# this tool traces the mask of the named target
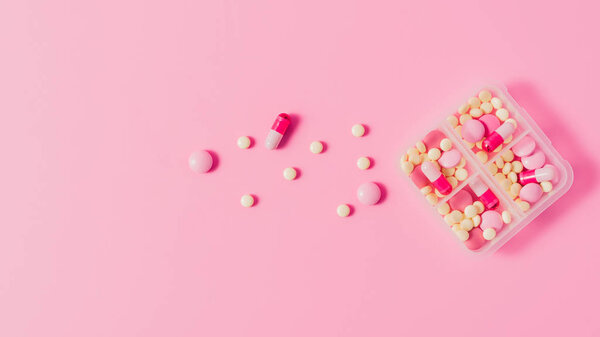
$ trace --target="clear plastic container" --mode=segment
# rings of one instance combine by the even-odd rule
[[[508,211],[513,219],[508,224],[504,224],[492,240],[485,240],[481,247],[473,250],[467,248],[466,244],[457,237],[457,242],[463,246],[469,251],[481,254],[488,254],[493,252],[503,245],[569,190],[573,182],[573,172],[569,163],[556,151],[551,142],[525,110],[517,104],[505,87],[498,85],[485,85],[475,89],[453,108],[445,113],[442,122],[423,134],[425,135],[432,130],[439,130],[452,142],[453,148],[458,150],[466,161],[464,167],[468,172],[468,176],[465,180],[457,181],[451,192],[444,196],[438,193],[436,201],[431,195],[425,203],[428,207],[433,209],[433,214],[452,236],[454,231],[451,224],[436,209],[441,205],[446,203],[462,190],[470,191],[475,201],[477,198],[470,189],[469,184],[479,177],[499,199],[499,205],[496,211]],[[481,90],[487,90],[502,101],[502,108],[508,110],[510,117],[517,122],[517,126],[510,140],[504,143],[501,150],[487,153],[488,159],[483,161],[477,157],[476,153],[482,150],[477,146],[471,148],[471,144],[463,140],[459,133],[446,117],[452,114],[458,115],[455,109],[472,97],[476,97]],[[558,175],[553,184],[551,191],[543,193],[541,198],[527,209],[521,205],[513,192],[504,188],[509,184],[514,185],[513,181],[505,182],[499,174],[494,175],[490,169],[490,164],[502,164],[499,158],[511,158],[509,151],[525,137],[531,137],[536,143],[536,148],[544,153],[546,158],[546,163],[554,166]],[[424,201],[423,193],[414,181],[411,173],[410,177],[401,170],[400,174],[408,178],[410,184],[415,187],[415,191]],[[399,161],[400,164],[410,158],[403,152]],[[510,166],[519,165],[513,163],[521,158],[515,157]],[[470,235],[480,235],[475,233],[481,233],[469,231]],[[495,107],[491,115],[498,111]],[[413,144],[422,140],[418,138]],[[415,165],[414,170],[420,169]]]

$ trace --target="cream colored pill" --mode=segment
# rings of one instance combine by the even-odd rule
[[[476,154],[476,156],[479,160],[481,163],[485,163],[488,159],[488,155],[487,152],[483,151],[478,151]]]
[[[246,149],[250,147],[251,143],[251,141],[249,137],[245,136],[242,136],[237,139],[237,146],[242,149]]]
[[[512,183],[509,179],[505,179],[500,182],[500,186],[506,191],[510,190],[510,185],[511,187]]]
[[[473,206],[475,206],[477,210],[477,213],[480,214],[484,212],[485,211],[485,207],[481,201],[475,201],[473,204]]]
[[[411,147],[411,148],[407,150],[407,154],[409,157],[415,155],[419,156],[418,155],[420,154],[418,150],[414,147]]]
[[[472,218],[478,214],[478,209],[473,205],[469,205],[465,207],[464,214],[466,218]]]
[[[462,229],[468,231],[470,231],[472,228],[473,230],[474,225],[473,221],[470,219],[463,219],[460,223],[461,230]]]
[[[431,193],[425,196],[426,200],[432,205],[435,205],[437,203],[438,199],[437,195],[433,193]]]
[[[498,182],[500,182],[506,179],[507,179],[505,175],[504,175],[500,172],[499,172],[495,174],[494,177]]]
[[[439,214],[444,215],[448,214],[450,211],[450,206],[448,205],[449,204],[445,202],[441,204],[440,204],[437,208]]]
[[[487,90],[481,90],[478,95],[479,99],[483,102],[489,102],[492,98],[492,94]]]
[[[365,170],[369,168],[371,164],[370,161],[370,159],[366,157],[360,157],[357,161],[357,167],[362,170]]]
[[[451,215],[450,214],[446,214],[443,218],[446,223],[450,226],[452,226],[454,223]]]
[[[454,223],[459,223],[464,217],[463,213],[457,210],[453,210],[455,211],[450,212],[450,216],[451,216]]]
[[[457,109],[459,110],[457,110],[459,114],[464,114],[470,109],[470,105],[467,103],[462,105]]]
[[[508,175],[512,170],[512,166],[510,162],[506,162],[503,167],[502,172],[503,174]]]
[[[290,167],[283,169],[283,177],[287,180],[293,180],[296,178],[297,172],[294,168]]]
[[[512,220],[511,214],[510,212],[505,210],[505,211],[502,212],[501,217],[502,215],[502,220],[505,224],[509,224]]]
[[[481,100],[477,97],[472,97],[468,99],[468,104],[469,104],[471,108],[479,108],[479,107],[481,104]]]
[[[528,211],[530,208],[530,204],[528,202],[524,201],[519,201],[518,204],[520,208],[524,211]]]
[[[240,201],[242,206],[245,207],[252,207],[254,203],[254,198],[253,196],[249,194],[246,194],[242,196]]]
[[[435,194],[439,197],[437,198],[443,198],[446,196],[437,189],[434,190]]]
[[[492,152],[496,153],[500,152],[502,150],[503,146],[504,145],[501,145],[499,146]]]
[[[452,176],[447,178],[448,181],[454,189],[455,188],[458,186],[458,180],[454,177]]]
[[[420,141],[416,143],[415,147],[420,153],[424,153],[428,151],[427,150],[425,144],[421,141]]]
[[[482,116],[483,115],[483,111],[481,109],[477,108],[472,108],[469,112],[470,116],[474,117],[472,118],[477,118]],[[486,104],[490,104],[488,103],[483,103]]]
[[[318,154],[322,152],[324,147],[322,143],[319,141],[313,141],[310,145],[310,151],[315,154]]]
[[[428,158],[433,161],[434,161],[438,160],[441,156],[441,151],[437,148],[433,148],[428,151]]]
[[[456,170],[455,168],[442,168],[442,172],[446,177],[453,176]]]
[[[342,204],[338,206],[336,210],[338,216],[343,217],[347,217],[350,213],[350,207],[346,204]]]
[[[454,232],[459,239],[459,240],[463,242],[469,239],[469,234],[466,230],[462,229],[461,229]]]
[[[452,143],[450,139],[446,138],[445,138],[440,141],[440,147],[442,151],[449,151],[451,148],[452,150]]]
[[[481,111],[482,111],[486,114],[488,114],[492,112],[493,110],[493,105],[489,102],[483,102],[480,107]]]
[[[414,165],[419,165],[422,161],[421,156],[417,154],[418,155],[416,155],[412,154],[414,155],[409,155],[409,161]]]
[[[414,165],[410,162],[406,161],[401,163],[401,167],[402,171],[406,173],[408,175],[410,175],[414,169]]]
[[[500,121],[505,121],[509,118],[509,114],[507,110],[503,108],[496,110],[496,118],[497,116]]]
[[[460,225],[461,224],[454,224],[450,226],[452,227],[451,228],[453,232],[457,232],[457,231],[461,230]]]
[[[480,215],[476,215],[476,216],[472,218],[473,223],[474,227],[478,227],[480,225],[481,221],[481,217]]]
[[[491,163],[487,166],[489,172],[491,173],[489,174],[495,175],[498,171],[498,167],[494,164],[496,163]]]
[[[524,168],[521,161],[514,161],[513,160],[512,165],[513,172],[517,173],[517,174],[523,171],[523,167]]]
[[[457,126],[458,126],[458,119],[455,115],[451,115],[447,117],[447,121],[453,128]]]
[[[552,191],[553,187],[553,184],[549,181],[545,181],[541,183],[540,184],[540,185],[543,191],[544,192],[548,193],[548,192]]]
[[[508,150],[502,154],[501,157],[505,162],[512,162],[514,159],[514,152],[513,154],[512,150]]]
[[[468,114],[464,114],[460,116],[459,119],[461,125],[464,125],[467,121],[472,120],[472,116]]]
[[[511,182],[516,183],[518,181],[518,177],[516,173],[514,172],[509,172],[507,176],[507,177]]]
[[[487,228],[483,231],[483,235],[484,239],[489,241],[490,240],[494,239],[496,236],[496,230],[493,228]]]
[[[426,195],[433,192],[433,188],[430,186],[426,186],[420,189],[420,190],[423,195]]]
[[[518,196],[522,187],[519,183],[513,183],[510,187],[510,191],[511,195],[513,195]]]
[[[351,131],[353,136],[358,137],[362,137],[365,133],[365,129],[363,125],[361,124],[355,124],[354,126],[353,124]]]
[[[502,108],[503,105],[501,99],[497,98],[499,97],[495,97],[491,99],[491,103],[495,109],[499,109]]]
[[[463,181],[468,178],[468,173],[466,169],[462,168],[456,169],[455,176],[458,181]]]
[[[504,161],[500,156],[499,158],[497,158],[494,162],[499,169],[504,167],[505,162]]]

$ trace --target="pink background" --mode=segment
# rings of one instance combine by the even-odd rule
[[[7,1],[0,2],[0,147],[3,159],[0,180],[0,336],[411,336],[600,335],[597,307],[600,301],[598,147],[600,57],[598,7],[595,1],[573,1],[555,5],[548,1],[361,2],[357,1]],[[418,129],[422,131],[447,98],[482,78],[504,83],[519,103],[529,111],[574,169],[575,183],[569,193],[491,257],[482,258],[466,254],[395,173],[394,156]],[[294,112],[300,117],[281,150],[268,152],[261,145],[276,112]],[[198,176],[187,168],[187,155],[202,147],[217,152],[219,164],[213,173]],[[373,207],[358,206],[354,189],[364,181],[378,181],[387,187],[384,203]],[[357,206],[353,217],[339,219],[334,208],[345,201]],[[370,126],[367,138],[351,138],[349,128],[358,121]],[[256,193],[260,202],[252,209],[243,209],[238,202],[243,193]],[[281,172],[285,166],[297,166],[302,173],[298,181],[284,182]],[[234,142],[241,134],[253,137],[258,143],[251,150],[239,150]],[[327,142],[327,152],[317,157],[308,151],[309,142],[318,139]],[[374,157],[373,170],[357,171],[354,161],[362,155]]]

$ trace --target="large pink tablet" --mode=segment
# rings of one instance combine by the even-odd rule
[[[377,203],[380,199],[381,195],[381,191],[378,185],[372,182],[364,183],[364,184],[360,185],[357,191],[357,196],[360,202],[366,205],[373,205]]]
[[[488,228],[494,228],[497,232],[501,230],[503,226],[503,223],[501,215],[499,212],[492,210],[488,210],[481,214],[481,223],[480,227],[483,231],[484,230]]]
[[[528,202],[533,203],[537,202],[541,197],[543,193],[543,191],[539,184],[535,183],[529,183],[531,184],[527,184],[520,189],[519,195],[520,199]]]
[[[438,162],[440,166],[446,168],[450,168],[454,167],[458,165],[462,157],[461,153],[456,149],[454,149],[444,152],[438,160]]]
[[[487,136],[499,127],[501,124],[500,120],[494,115],[492,114],[487,114],[479,118],[479,121],[483,123],[485,129],[484,136]]]
[[[529,156],[523,157],[522,156],[521,161],[524,167],[528,170],[533,170],[539,168],[541,168],[545,163],[545,156],[543,152],[539,150],[538,150]]]
[[[485,129],[483,123],[478,120],[473,120],[473,119],[464,123],[461,129],[461,134],[464,139],[469,142],[474,143],[478,142],[484,137]]]
[[[535,149],[536,145],[535,141],[529,136],[525,136],[523,139],[512,148],[513,153],[517,156],[522,157],[532,154]]]
[[[203,150],[192,153],[189,158],[188,162],[190,169],[198,173],[205,173],[209,171],[212,167],[213,163],[213,159],[211,155],[208,151]]]
[[[465,207],[472,204],[473,203],[473,199],[472,195],[468,191],[462,190],[458,192],[451,198],[450,198],[448,202],[452,209],[453,210],[455,210],[464,211]]]
[[[464,243],[467,248],[471,250],[477,250],[483,246],[487,241],[483,236],[483,232],[480,228],[476,227],[469,231],[469,237]]]
[[[439,148],[441,140],[447,137],[440,131],[438,130],[434,130],[430,132],[423,138],[423,142],[428,150],[435,147]]]

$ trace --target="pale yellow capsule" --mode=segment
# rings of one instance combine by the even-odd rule
[[[438,201],[438,196],[433,193],[431,193],[425,196],[426,200],[432,205],[435,205]]]
[[[470,109],[470,105],[467,103],[466,103],[462,105],[457,109],[459,110],[457,110],[459,114],[464,114]]]
[[[501,157],[498,157],[494,162],[499,169],[504,167],[505,162],[504,161]]]
[[[445,196],[445,195],[441,193],[438,189],[435,189],[434,193],[435,191],[435,193],[438,197],[439,198],[444,198]]]
[[[433,148],[429,150],[427,154],[429,159],[433,161],[434,161],[438,160],[441,156],[441,151],[437,148]]]
[[[414,166],[412,162],[404,161],[401,164],[401,168],[403,172],[404,172],[408,175],[410,175],[414,169]]]
[[[466,169],[462,168],[460,168],[456,170],[454,175],[458,181],[463,181],[468,178],[468,173]]]
[[[487,152],[483,151],[478,151],[476,154],[476,156],[479,160],[482,164],[483,163],[487,162],[488,158],[488,156]]]
[[[496,153],[500,152],[502,150],[503,146],[504,145],[501,145],[499,146],[492,152]]]
[[[503,167],[502,169],[502,173],[506,175],[508,175],[512,170],[512,166],[510,162],[506,162]]]
[[[518,177],[516,173],[514,172],[509,172],[509,175],[508,173],[507,177],[511,182],[516,183],[518,181]]]
[[[474,226],[474,224],[472,220],[470,219],[465,219],[461,221],[460,225],[461,229],[468,231],[472,230]]]
[[[523,202],[522,200],[518,202],[519,207],[525,212],[529,210],[530,208],[530,204],[528,202],[524,201]]]
[[[479,107],[481,104],[481,100],[477,97],[471,97],[470,99],[469,97],[468,104],[469,104],[471,108],[479,108]]]
[[[509,224],[512,220],[511,214],[510,212],[505,210],[506,211],[503,211],[501,215],[502,217],[502,219],[505,224]]]
[[[467,121],[472,120],[472,116],[469,114],[464,114],[460,116],[459,119],[461,125],[464,125]]]
[[[487,90],[483,90],[479,92],[478,97],[482,102],[489,102],[492,98],[492,94]]]
[[[420,189],[420,190],[423,195],[425,195],[429,194],[433,192],[433,188],[430,186],[426,186]]]
[[[493,105],[489,102],[485,102],[481,104],[480,109],[486,114],[488,114],[492,112],[493,110]]]
[[[499,109],[502,108],[503,105],[501,99],[497,98],[499,97],[495,97],[491,99],[491,103],[495,109]]]
[[[447,178],[448,181],[454,189],[455,188],[458,186],[458,181],[455,177],[451,176]]]
[[[496,232],[494,228],[487,228],[483,231],[483,235],[484,239],[489,240],[487,241],[494,239],[496,235]]]
[[[441,170],[444,175],[444,176],[448,177],[449,176],[453,176],[455,172],[456,169],[454,168],[442,168],[442,170]]]
[[[409,156],[409,160],[412,164],[417,165],[419,165],[422,161],[421,156],[417,154],[412,154],[410,155]]]
[[[481,109],[477,108],[472,108],[469,112],[470,116],[474,118],[477,118],[482,116],[483,115],[483,111]],[[483,103],[486,104],[490,104],[488,103]]]
[[[457,168],[463,168],[466,164],[466,160],[463,156],[463,159],[462,157],[458,165],[457,164]]]
[[[473,205],[469,205],[465,207],[464,214],[466,218],[472,218],[478,214],[478,208]]]
[[[418,141],[415,146],[417,150],[421,153],[423,153],[427,152],[427,150],[425,145],[422,141]]]
[[[520,184],[515,182],[516,183],[511,184],[510,189],[511,196],[512,195],[514,195],[518,196],[522,187]]]
[[[450,205],[449,207],[448,203],[444,202],[445,203],[441,203],[437,208],[438,213],[442,215],[446,215],[449,214],[450,210]]]
[[[445,138],[440,141],[440,148],[444,151],[449,151],[452,147],[452,143],[450,139],[446,138]]]
[[[514,159],[514,155],[513,151],[509,149],[510,150],[508,150],[502,154],[501,153],[501,158],[506,162],[512,162]]]
[[[549,181],[545,181],[541,183],[540,184],[540,185],[543,191],[547,193],[553,190],[553,184]]]
[[[506,121],[509,117],[509,113],[506,109],[502,108],[501,108],[496,111],[496,118],[497,116],[500,121]]]
[[[484,212],[485,211],[485,207],[481,201],[475,201],[473,204],[473,206],[475,206],[477,210],[477,213],[480,214]]]
[[[510,135],[504,140],[503,144],[507,144],[511,142],[513,138],[513,135],[512,134]]]
[[[460,241],[464,242],[464,241],[468,240],[469,236],[469,233],[465,230],[461,229],[459,230],[454,232]]]
[[[498,167],[494,164],[496,163],[491,163],[487,166],[489,172],[491,173],[489,174],[495,175],[498,171]]]
[[[463,213],[457,210],[453,210],[455,211],[450,212],[451,218],[452,216],[453,223],[459,223],[464,217]]]
[[[446,223],[450,226],[452,226],[454,223],[451,215],[450,214],[446,214],[443,218]]]
[[[479,226],[481,222],[481,218],[480,215],[476,215],[476,216],[472,218],[473,223],[474,227],[478,227]]]
[[[447,121],[453,128],[457,126],[458,126],[458,119],[455,115],[451,115],[447,117]]]
[[[518,174],[518,173],[522,172],[524,167],[523,166],[521,161],[517,160],[515,161],[513,161],[512,164],[513,171]]]

